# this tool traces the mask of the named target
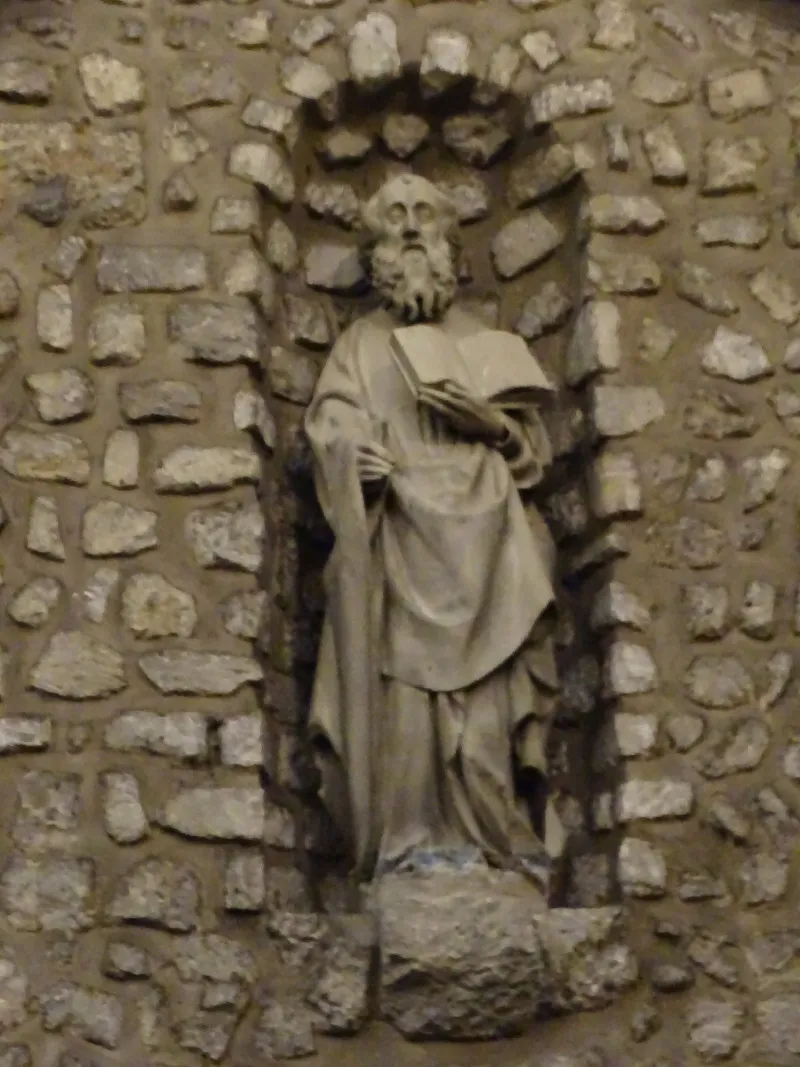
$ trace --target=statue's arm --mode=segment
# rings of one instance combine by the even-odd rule
[[[520,411],[503,411],[503,417],[507,430],[505,437],[496,446],[505,459],[518,487],[522,489],[531,488],[541,481],[552,460],[552,450],[548,435],[541,417],[535,409],[531,407]]]

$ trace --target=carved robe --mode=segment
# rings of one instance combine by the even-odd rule
[[[522,444],[509,459],[490,446],[461,438],[435,412],[416,402],[394,361],[388,342],[397,321],[384,309],[356,321],[338,340],[323,371],[305,421],[314,454],[319,498],[336,540],[326,573],[328,605],[315,681],[310,725],[323,775],[323,800],[353,848],[357,870],[365,876],[412,853],[477,847],[490,862],[540,853],[542,848],[515,788],[515,769],[530,767],[545,775],[544,743],[557,682],[546,618],[553,600],[550,548],[544,526],[534,532],[517,490],[536,484],[550,456],[546,435],[535,411],[518,413]],[[380,497],[365,500],[355,467],[355,445],[372,439],[388,448],[397,462]],[[476,332],[482,324],[462,311],[451,309],[439,325],[458,338]],[[555,815],[548,811],[545,836],[556,830]]]

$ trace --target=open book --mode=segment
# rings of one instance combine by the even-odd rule
[[[436,326],[420,324],[396,329],[392,332],[391,347],[399,367],[414,394],[418,396],[421,385],[440,387],[447,382],[458,384],[471,394],[507,407],[521,407],[533,403],[554,388],[520,336],[501,330],[481,330],[457,341]]]

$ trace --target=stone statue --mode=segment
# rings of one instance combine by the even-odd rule
[[[312,700],[311,731],[322,773],[324,802],[351,845],[360,877],[442,864],[515,867],[542,879],[560,843],[560,826],[547,794],[545,744],[558,684],[552,648],[551,548],[540,518],[523,507],[519,491],[536,485],[551,457],[547,435],[534,407],[510,412],[449,385],[412,393],[390,350],[391,331],[409,323],[432,322],[457,341],[485,328],[476,318],[452,305],[456,290],[457,219],[453,205],[433,183],[407,174],[388,181],[364,208],[372,281],[385,306],[356,320],[339,338],[321,376],[306,418],[320,501],[336,540],[326,573],[328,604]]]

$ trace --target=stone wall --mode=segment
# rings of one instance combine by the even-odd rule
[[[0,859],[0,1065],[247,1062],[314,1055],[319,1063],[482,1064],[552,1063],[554,1067],[732,1062],[778,1067],[800,1056],[797,896],[800,745],[793,725],[796,519],[792,477],[798,421],[800,287],[791,270],[800,239],[795,197],[795,122],[800,120],[800,36],[787,3],[659,5],[620,0],[495,0],[431,3],[301,0],[45,4],[27,0],[0,12],[0,461],[2,852]],[[635,989],[609,1009],[538,1023],[535,1035],[486,1046],[410,1045],[371,1017],[372,932],[319,805],[301,731],[322,603],[318,573],[329,542],[313,503],[300,420],[321,363],[339,329],[368,306],[356,253],[358,204],[389,169],[407,165],[452,185],[464,222],[463,299],[527,337],[564,390],[550,420],[560,460],[538,501],[558,541],[564,581],[563,699],[551,758],[560,807],[571,834],[567,870],[553,902],[583,909],[620,903],[640,974]],[[600,1007],[615,979],[613,949],[579,958],[585,1006]]]

